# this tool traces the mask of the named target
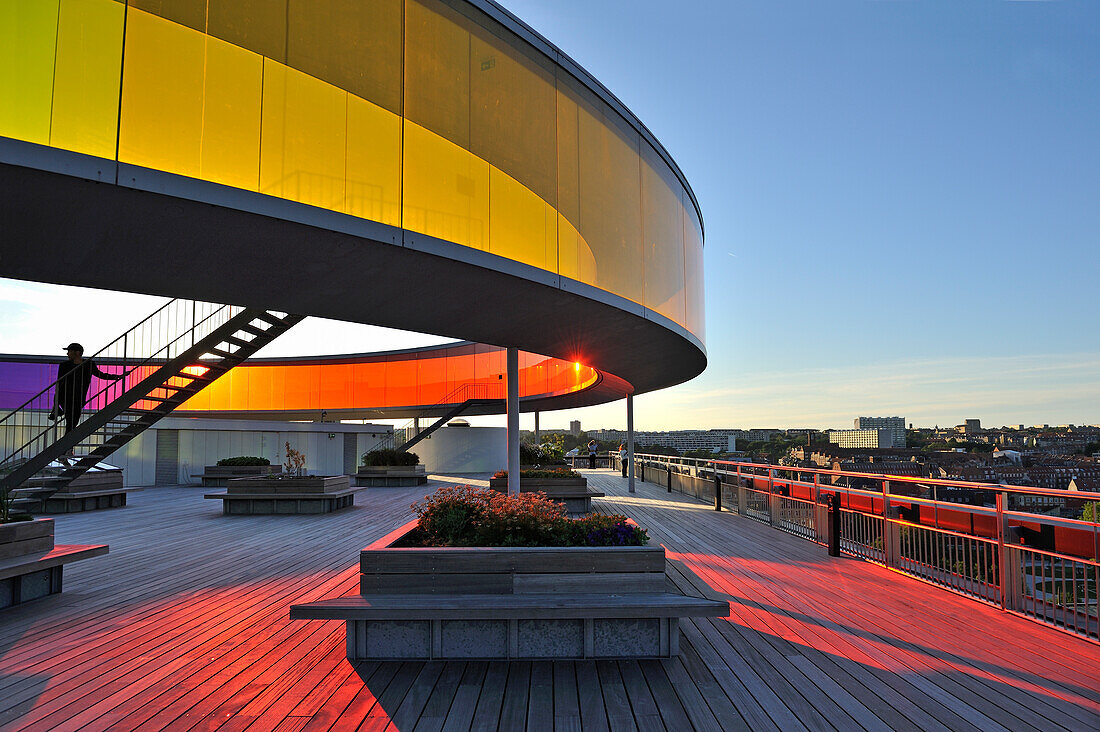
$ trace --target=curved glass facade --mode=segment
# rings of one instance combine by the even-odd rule
[[[460,403],[467,398],[505,399],[506,369],[506,349],[482,344],[462,343],[453,345],[387,353],[288,359],[261,359],[244,361],[180,406],[179,411],[283,411],[381,409]],[[565,396],[597,385],[600,376],[592,367],[521,351],[519,355],[519,391],[521,398]],[[56,359],[44,357],[11,357],[0,361],[0,409],[15,409],[54,381],[57,371]],[[154,366],[139,368],[125,378],[127,389],[153,373]],[[110,372],[112,364],[110,359],[97,359],[97,363]],[[92,394],[103,387],[97,376],[92,383]],[[141,408],[155,408],[156,402],[139,402]]]
[[[619,295],[667,316],[703,340],[702,226],[689,194],[655,149],[610,106],[551,60],[469,4],[437,0],[97,0],[0,0],[0,135],[65,149],[275,196],[419,232],[538,267]]]

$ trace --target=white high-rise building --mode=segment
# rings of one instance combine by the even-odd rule
[[[892,444],[888,447],[901,448],[906,447],[906,422],[904,417],[857,417],[854,421],[855,429],[889,430],[892,434]]]
[[[892,448],[900,447],[894,443],[894,432],[890,429],[869,429],[835,430],[829,432],[829,442],[842,448],[863,449]]]

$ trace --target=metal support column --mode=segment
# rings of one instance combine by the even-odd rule
[[[541,443],[540,437],[539,418],[539,412],[535,410],[534,415],[534,441],[536,446],[539,446]]]
[[[518,349],[510,346],[507,350],[507,450],[508,494],[518,494],[520,490],[519,423]]]
[[[627,395],[627,432],[628,492],[635,493],[634,452],[633,406],[633,394]]]

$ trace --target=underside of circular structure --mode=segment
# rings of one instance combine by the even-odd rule
[[[682,383],[705,368],[701,218],[693,194],[675,163],[644,125],[582,68],[499,6],[483,0],[393,0],[309,2],[51,0],[0,7],[0,42],[14,50],[15,66],[0,72],[0,276],[215,301],[432,333],[526,351],[593,368],[598,375],[586,394],[548,392],[543,409],[604,401]]]

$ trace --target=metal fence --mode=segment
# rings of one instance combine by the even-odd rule
[[[634,457],[642,479],[714,502],[716,509],[731,511],[811,541],[828,543],[827,499],[839,494],[839,545],[843,552],[883,565],[954,592],[1099,642],[1098,595],[1100,580],[1100,525],[1094,520],[1036,512],[1035,506],[1072,513],[1086,512],[1094,519],[1100,511],[1100,494],[900,476],[639,454]]]

